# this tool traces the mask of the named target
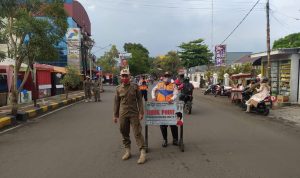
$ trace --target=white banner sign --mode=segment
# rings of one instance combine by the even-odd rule
[[[183,119],[182,115],[183,111],[183,102],[176,102],[172,104],[170,104],[166,102],[147,102],[145,106],[145,119],[146,125],[182,125],[183,123]]]
[[[67,43],[68,51],[68,55],[67,53],[68,60],[67,58],[68,65],[72,65],[76,67],[79,71],[81,67],[81,42],[80,37],[81,39],[81,33],[79,28],[68,28],[68,30],[66,34]]]

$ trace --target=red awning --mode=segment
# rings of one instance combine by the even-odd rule
[[[43,70],[52,71],[50,72],[54,71],[54,66],[45,64],[41,64],[35,63],[34,66],[37,70]]]

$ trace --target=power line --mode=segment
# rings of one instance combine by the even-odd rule
[[[271,17],[280,25],[282,26],[285,31],[285,32],[290,33],[291,31],[291,30],[287,28],[284,24],[280,22],[278,18],[275,17],[273,13],[271,13]]]
[[[246,19],[250,14],[259,2],[261,0],[258,0],[250,10],[245,16],[238,24],[232,31],[231,33],[230,31],[230,33],[221,44],[223,44],[235,31]]]
[[[214,38],[214,0],[211,0],[212,11],[211,9],[212,13],[211,11],[211,51],[213,51],[213,48],[214,44],[213,46],[214,40],[213,42]]]
[[[286,32],[290,33],[294,31],[297,31],[297,29],[293,28],[291,28],[291,26],[283,20],[280,20],[280,18],[277,18],[275,15],[274,11],[271,11],[271,15],[274,19],[279,24],[284,28],[289,31]]]

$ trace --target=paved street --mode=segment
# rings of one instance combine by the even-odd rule
[[[224,98],[217,98],[201,95],[200,90],[195,91],[195,96],[192,115],[185,118],[185,145],[186,151],[182,153],[177,147],[170,145],[166,148],[161,147],[162,138],[158,127],[149,127],[149,147],[148,161],[143,165],[137,165],[138,153],[133,140],[133,157],[127,161],[122,161],[121,136],[117,125],[112,123],[113,92],[114,88],[107,88],[102,97],[103,103],[79,103],[44,117],[31,121],[24,126],[0,135],[0,178],[101,178],[106,177],[110,178],[125,177],[153,177],[157,178],[178,177],[226,177],[231,178],[235,177],[290,178],[300,177],[300,171],[299,167],[300,161],[300,134],[299,129],[295,126],[272,121],[265,117],[244,113],[237,106],[233,106]],[[169,140],[171,134],[169,130]]]

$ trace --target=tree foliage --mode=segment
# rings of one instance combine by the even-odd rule
[[[26,70],[27,72],[25,76],[28,76],[28,72],[32,69],[33,62],[39,59],[41,60],[50,59],[58,59],[59,50],[55,47],[59,41],[63,39],[67,28],[66,13],[64,9],[64,0],[55,0],[45,3],[39,0],[1,0],[0,5],[0,23],[1,27],[0,34],[0,40],[6,42],[8,47],[7,53],[9,57],[15,60],[14,75],[15,75],[11,93],[12,93],[13,114],[15,114],[17,110],[17,99],[18,93],[22,88],[23,84],[20,88],[17,88],[17,75],[19,72],[22,63],[27,63],[30,70]],[[23,85],[28,77],[24,77]],[[0,56],[4,58],[3,53]]]
[[[97,60],[97,65],[101,66],[103,72],[108,73],[112,73],[116,74],[117,72],[117,62],[118,64],[117,58],[119,57],[119,53],[115,45],[112,45],[111,49],[102,56]]]
[[[178,54],[176,51],[169,51],[166,55],[162,56],[159,56],[154,59],[153,64],[154,64],[153,67],[154,67],[153,70],[156,73],[160,75],[162,75],[163,72],[167,71],[171,73],[172,75],[176,75],[178,71],[178,69],[182,68],[182,63]]]
[[[69,89],[78,87],[81,81],[79,75],[80,75],[80,71],[74,66],[73,66],[70,65],[66,67],[66,70],[67,72],[61,81],[61,82],[64,86],[66,93],[66,98],[68,98],[68,93]]]
[[[286,48],[291,48],[300,47],[300,33],[295,33],[288,35],[284,37],[274,41],[273,48],[273,49]]]
[[[149,56],[149,52],[142,44],[130,43],[125,43],[124,46],[124,50],[129,53],[131,53],[131,58],[128,60],[130,71],[132,75],[136,75],[141,74],[148,73],[150,69]]]
[[[187,43],[183,43],[178,47],[182,49],[181,50],[179,53],[181,59],[183,63],[184,67],[188,68],[200,65],[205,65],[210,63],[211,58],[213,55],[208,48],[208,46],[204,44],[204,40],[202,39],[196,39],[198,40],[191,41]]]
[[[252,65],[252,63],[243,63],[245,64],[231,66],[223,67],[217,67],[213,69],[210,69],[206,71],[205,76],[208,80],[209,79],[214,75],[212,74],[217,73],[218,75],[218,80],[223,81],[224,79],[224,74],[229,74],[229,76],[236,74],[243,73],[249,73],[253,75],[254,76],[258,75],[260,72],[260,70],[258,69],[254,69]]]

